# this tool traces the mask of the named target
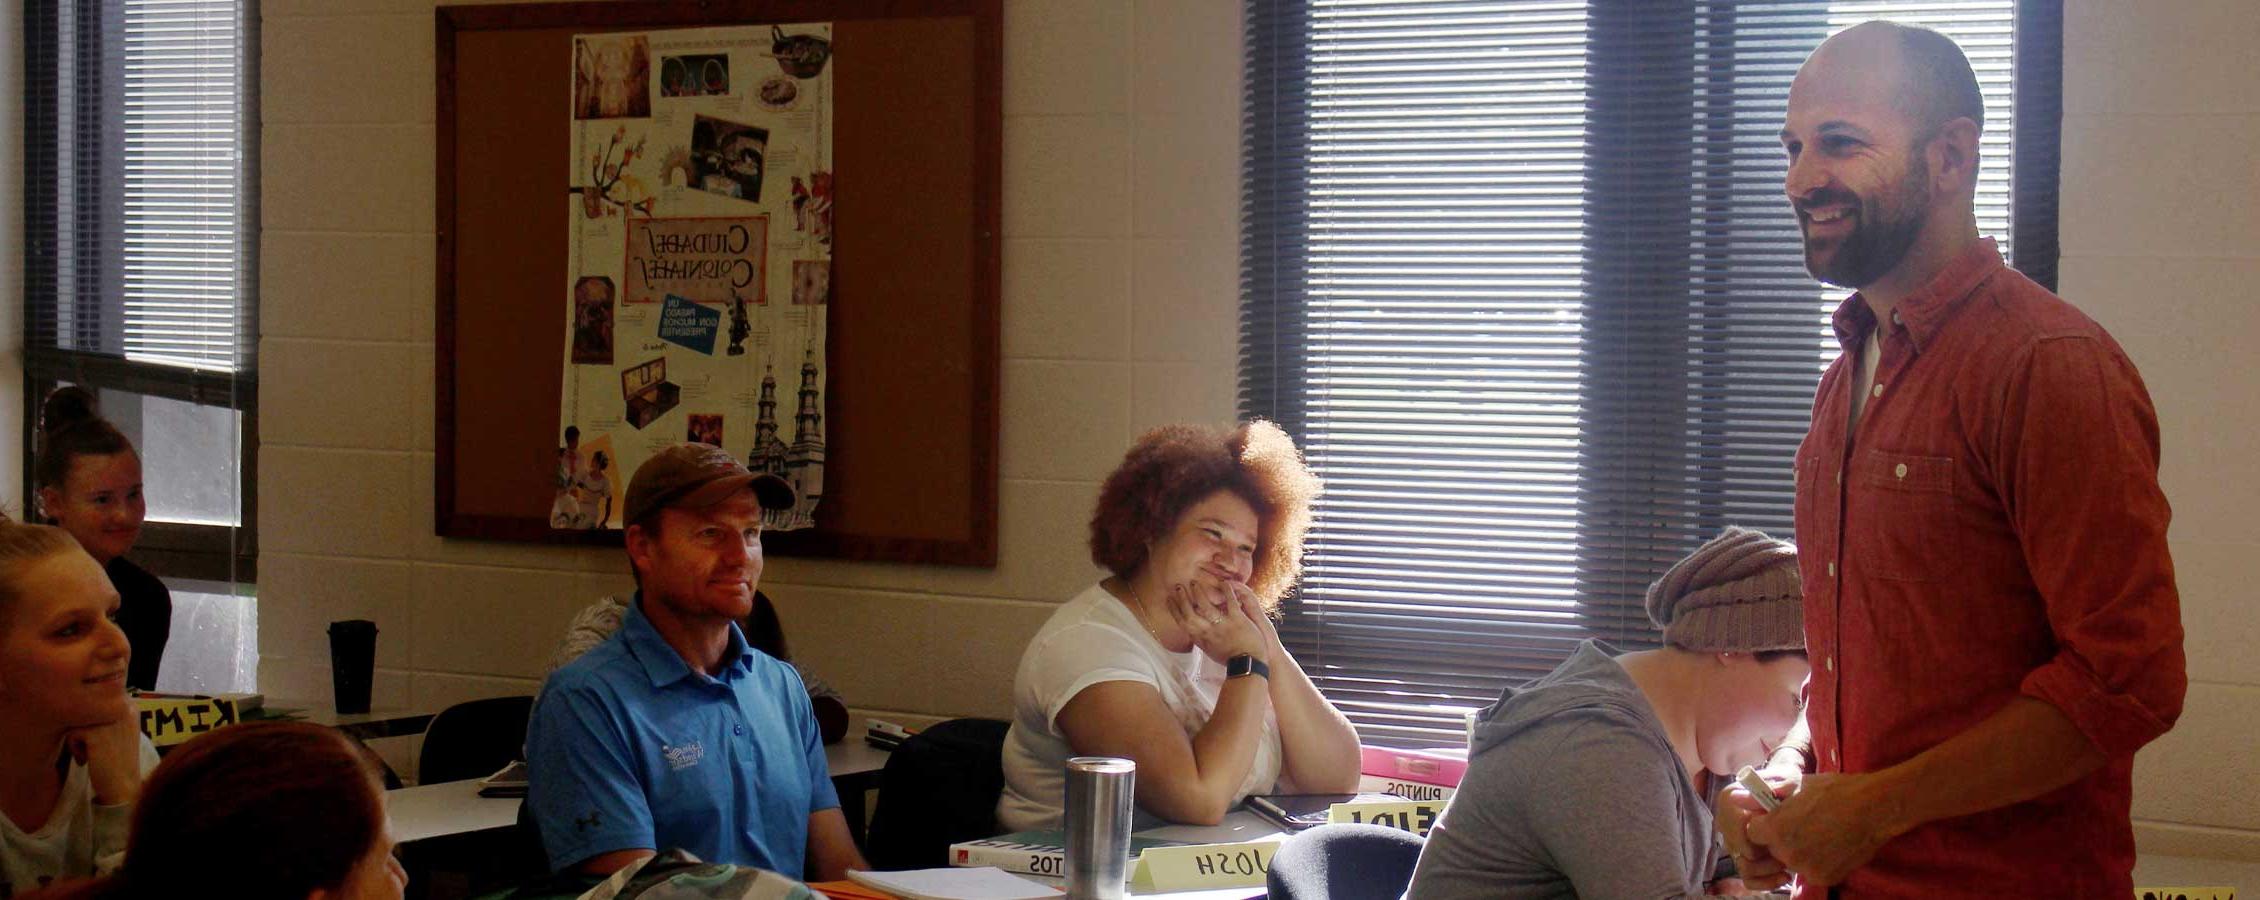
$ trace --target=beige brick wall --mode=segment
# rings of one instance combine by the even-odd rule
[[[771,559],[764,587],[779,603],[799,656],[861,707],[923,715],[1006,714],[1010,676],[1021,647],[1053,607],[1095,577],[1079,536],[1098,482],[1143,423],[1231,418],[1235,355],[1238,6],[1213,0],[1015,0],[1007,3],[1000,565],[994,571]],[[433,459],[433,25],[431,0],[267,0],[264,23],[264,151],[261,685],[272,696],[321,696],[327,689],[325,624],[338,618],[367,617],[380,623],[378,702],[430,707],[488,694],[529,692],[569,615],[594,597],[628,587],[620,553],[443,540],[431,536]]]
[[[2145,851],[2260,859],[2260,767],[2250,749],[2260,735],[2260,622],[2251,595],[2260,562],[2260,369],[2253,365],[2260,337],[2260,114],[2259,3],[2252,0],[2077,0],[2066,5],[2061,293],[2109,327],[2141,368],[2158,411],[2163,443],[2162,482],[2176,513],[2171,535],[2181,589],[2191,685],[2185,712],[2177,728],[2138,756],[2135,810]]]

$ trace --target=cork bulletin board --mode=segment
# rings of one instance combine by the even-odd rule
[[[826,359],[825,494],[813,528],[766,535],[767,553],[863,560],[986,566],[996,560],[1001,0],[669,0],[439,7],[436,12],[437,106],[436,533],[444,537],[551,543],[619,543],[619,532],[558,530],[549,521],[557,452],[560,349],[567,343],[569,132],[575,34],[827,22],[841,61],[833,70],[832,272]]]

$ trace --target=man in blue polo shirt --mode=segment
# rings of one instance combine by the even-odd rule
[[[834,880],[866,865],[855,848],[832,786],[809,697],[792,667],[750,648],[735,622],[750,611],[763,560],[759,541],[762,510],[791,507],[794,491],[777,476],[752,473],[722,450],[701,444],[677,444],[656,454],[637,469],[629,485],[623,510],[627,550],[639,589],[618,633],[548,678],[529,723],[530,807],[553,870],[605,875],[662,849],[683,848],[705,860],[757,867],[808,880]]]

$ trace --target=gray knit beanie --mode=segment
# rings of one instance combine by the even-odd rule
[[[1696,652],[1795,650],[1804,648],[1800,581],[1794,545],[1755,531],[1728,525],[1722,533],[1673,566],[1647,589],[1645,604],[1649,617],[1663,630],[1667,644]]]

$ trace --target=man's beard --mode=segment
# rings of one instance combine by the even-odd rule
[[[1819,206],[1857,199],[1855,228],[1839,241],[1834,255],[1824,263],[1816,257],[1815,246],[1809,235],[1809,225],[1800,214],[1800,230],[1805,233],[1805,259],[1809,274],[1821,282],[1857,290],[1874,283],[1899,265],[1921,233],[1931,200],[1926,160],[1916,154],[1907,173],[1890,196],[1860,198],[1846,192],[1824,191],[1799,206]]]

